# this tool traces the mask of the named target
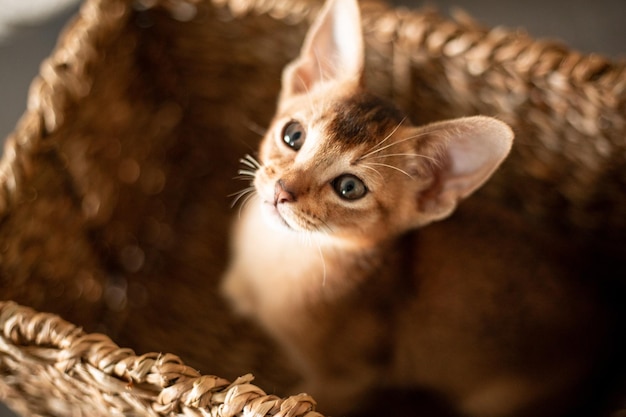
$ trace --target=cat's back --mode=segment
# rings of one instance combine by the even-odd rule
[[[546,404],[556,405],[556,398],[567,398],[599,369],[611,342],[608,331],[611,311],[607,309],[602,287],[587,272],[578,248],[541,231],[518,215],[475,198],[464,203],[453,217],[412,233],[411,265],[414,293],[400,312],[396,364],[399,379],[404,383],[411,381],[437,387],[453,396],[463,410],[476,415],[523,415],[520,410],[528,409],[528,415],[541,415],[538,410]]]

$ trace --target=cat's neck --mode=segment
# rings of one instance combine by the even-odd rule
[[[263,213],[262,202],[256,199],[245,208],[239,232],[240,236],[239,243],[254,262],[253,270],[260,284],[286,295],[285,299],[292,300],[297,303],[337,297],[353,288],[357,282],[346,280],[345,270],[356,267],[370,269],[366,264],[375,264],[379,262],[376,250],[372,243],[345,239],[324,235],[309,235],[272,224]],[[363,273],[355,271],[354,277],[360,280]]]

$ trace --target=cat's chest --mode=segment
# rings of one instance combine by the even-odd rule
[[[313,280],[318,279],[322,283],[324,276],[324,265],[322,249],[314,237],[308,237],[271,224],[264,216],[259,202],[255,202],[247,209],[242,218],[242,223],[238,243],[243,254],[254,263],[255,269],[262,276],[264,281],[273,280],[279,280],[285,284],[294,281]]]
[[[270,224],[263,215],[259,201],[250,203],[242,213],[235,231],[234,259],[227,276],[226,286],[231,288],[229,298],[250,304],[249,308],[259,311],[296,311],[298,307],[322,296],[332,281],[336,281],[336,269],[331,264],[329,257],[315,237],[307,237]]]

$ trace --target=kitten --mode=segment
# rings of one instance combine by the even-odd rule
[[[304,384],[298,388],[315,396],[321,412],[340,413],[359,407],[373,388],[423,389],[437,393],[460,412],[476,416],[537,415],[545,400],[564,397],[589,373],[592,365],[588,359],[596,348],[588,336],[596,333],[585,324],[598,313],[584,285],[554,278],[564,273],[561,264],[549,261],[557,250],[542,237],[532,236],[518,220],[484,204],[462,204],[468,208],[447,221],[420,228],[450,215],[459,202],[480,187],[505,159],[512,145],[513,133],[507,125],[495,119],[479,116],[445,121],[414,128],[397,108],[363,89],[364,50],[358,5],[355,0],[329,0],[307,34],[300,56],[285,68],[277,112],[261,145],[258,162],[250,156],[241,161],[248,167],[242,173],[253,178],[254,194],[242,208],[234,231],[233,256],[221,290],[237,312],[251,317],[279,342],[302,373]]]

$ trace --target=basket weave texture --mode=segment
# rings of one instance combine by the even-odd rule
[[[236,415],[243,410],[257,410],[257,415],[314,416],[314,400],[304,395],[285,399],[265,395],[246,375],[253,372],[259,385],[279,394],[297,378],[271,341],[250,324],[232,316],[215,290],[228,255],[227,238],[232,211],[228,196],[242,187],[233,178],[240,157],[256,148],[260,131],[273,113],[282,68],[297,52],[309,22],[320,7],[314,0],[87,0],[32,84],[27,111],[8,140],[0,170],[0,398],[24,415]],[[617,259],[626,255],[626,65],[594,55],[583,55],[555,43],[535,40],[518,31],[483,28],[464,15],[450,21],[431,11],[402,11],[375,1],[362,3],[366,43],[368,86],[402,106],[416,124],[471,114],[495,115],[513,126],[517,139],[512,155],[481,193],[499,203],[523,211],[540,227],[577,238]],[[37,313],[32,309],[57,313],[86,331],[53,315]],[[133,352],[174,352],[182,358],[166,353],[137,356]],[[119,348],[109,337],[133,349]]]

